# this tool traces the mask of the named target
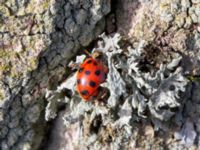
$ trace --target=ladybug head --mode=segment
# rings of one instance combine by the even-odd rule
[[[103,56],[103,53],[99,51],[95,50],[91,55],[93,59],[98,60],[102,60]]]

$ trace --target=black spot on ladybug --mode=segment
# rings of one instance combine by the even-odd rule
[[[84,69],[82,66],[79,70],[79,73],[82,73]]]
[[[98,65],[97,62],[92,63],[95,65],[93,66],[97,66]]]
[[[85,72],[86,75],[90,75],[91,72],[87,70]]]
[[[101,72],[100,70],[96,70],[95,73],[95,75],[99,76]]]
[[[88,59],[87,64],[90,64],[92,61],[93,60],[89,60]]]
[[[86,96],[90,93],[86,90],[84,90],[80,92],[82,96],[83,95]]]
[[[79,78],[77,81],[77,84],[81,84],[79,83],[81,82]]]
[[[95,87],[96,85],[97,84],[93,81],[90,81],[89,84],[91,87]]]

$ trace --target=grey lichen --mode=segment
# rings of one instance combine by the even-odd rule
[[[188,81],[184,76],[183,78],[181,68],[178,68],[176,72],[165,79],[161,79],[161,84],[158,85],[157,91],[152,94],[148,105],[149,105],[151,113],[157,118],[161,119],[162,120],[169,120],[175,113],[176,115],[176,111],[172,111],[178,109],[184,102],[186,98],[183,98],[185,97],[181,95],[181,91],[183,94],[186,90],[185,89],[188,82]]]
[[[133,125],[135,121],[143,120],[143,118],[149,118],[154,123],[155,129],[159,128],[163,121],[169,121],[174,116],[180,112],[182,107],[185,103],[187,96],[185,98],[188,81],[183,75],[183,74],[180,64],[182,57],[177,53],[172,52],[172,58],[171,62],[160,64],[160,66],[150,72],[146,71],[150,67],[154,67],[150,65],[140,63],[145,59],[144,55],[147,48],[153,48],[147,42],[143,41],[139,42],[136,47],[129,47],[126,49],[120,46],[119,42],[122,42],[120,34],[116,34],[112,36],[107,36],[103,33],[96,49],[103,52],[107,56],[109,72],[106,82],[102,85],[110,90],[110,96],[104,104],[98,104],[96,105],[89,102],[84,102],[75,90],[76,88],[76,74],[73,75],[64,82],[60,88],[72,90],[72,97],[68,100],[67,110],[68,110],[64,116],[64,123],[69,129],[73,124],[80,123],[80,130],[79,137],[80,143],[81,147],[88,147],[93,148],[98,145],[99,148],[103,146],[103,142],[108,140],[103,133],[108,129],[105,128],[110,128],[110,132],[108,136],[111,136],[111,143],[107,143],[110,148],[119,149],[121,147],[125,147],[127,139],[131,138],[135,131]],[[96,124],[96,131],[92,131],[93,122],[100,121],[100,124]],[[46,113],[48,114],[50,110],[46,109]],[[149,109],[150,114],[146,113]],[[89,123],[84,124],[85,120]],[[100,117],[100,120],[95,120]],[[86,140],[80,140],[82,138]],[[92,133],[96,132],[96,134]]]

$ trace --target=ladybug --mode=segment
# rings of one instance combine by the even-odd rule
[[[105,82],[107,76],[108,70],[107,66],[104,64],[102,59],[103,57],[103,53],[98,51],[96,51],[90,55],[90,58],[86,59],[80,66],[78,70],[77,77],[77,90],[79,94],[85,101],[89,101],[94,99],[98,97],[102,88],[100,85],[101,83]]]

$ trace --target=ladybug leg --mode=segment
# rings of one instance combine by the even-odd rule
[[[97,90],[98,95],[96,95],[96,100],[101,103],[101,102],[105,103],[109,97],[110,95],[109,90],[107,88],[99,86]]]
[[[100,100],[105,102],[106,100],[107,102],[108,97],[109,99],[110,93],[108,89],[109,88],[104,87],[103,86],[102,90],[103,88],[102,93]]]
[[[107,75],[109,71],[108,67],[104,66],[104,81],[103,81],[104,83],[107,78]]]
[[[78,70],[79,66],[80,68],[81,63],[71,63],[67,66],[72,70]]]

